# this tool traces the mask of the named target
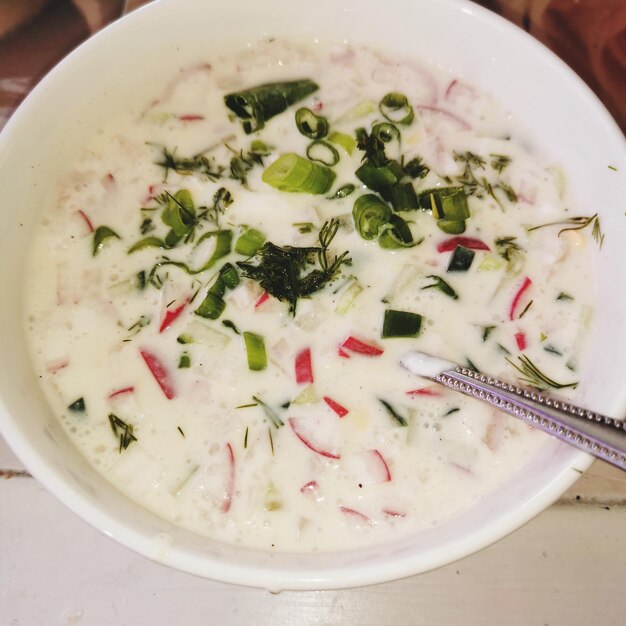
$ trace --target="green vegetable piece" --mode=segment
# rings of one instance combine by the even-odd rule
[[[290,105],[294,104],[319,89],[316,83],[308,79],[302,79],[288,82],[263,84],[243,91],[231,93],[224,96],[224,101],[227,107],[241,119],[244,132],[248,134],[262,129],[267,121],[273,117],[285,111]]]
[[[196,210],[190,192],[185,189],[181,189],[173,196],[168,193],[168,201],[161,215],[162,222],[171,227],[177,239],[182,239],[196,223]]]
[[[400,426],[405,427],[409,425],[407,419],[400,415],[388,402],[384,400],[379,398],[379,401],[387,411],[392,418],[397,421]]]
[[[155,247],[162,249],[168,249],[169,247],[167,243],[162,239],[155,236],[150,236],[140,240],[134,244],[129,248],[127,253],[131,254],[135,252],[146,248]]]
[[[420,244],[424,239],[414,241],[411,231],[406,221],[396,214],[390,214],[389,223],[383,227],[379,235],[379,244],[381,248],[388,249],[409,248]]]
[[[458,296],[454,289],[442,278],[436,275],[430,275],[427,277],[436,281],[432,284],[422,287],[422,290],[431,289],[436,289],[453,299],[458,299]]]
[[[361,196],[355,201],[352,212],[356,230],[363,239],[370,240],[377,238],[385,225],[388,224],[392,214],[390,207],[377,196],[373,194],[366,194]]]
[[[99,253],[107,239],[113,238],[122,239],[117,233],[107,226],[100,226],[93,232],[93,238],[92,255],[95,256]]]
[[[335,148],[328,142],[320,140],[313,140],[307,148],[306,155],[310,160],[321,163],[327,166],[335,166],[340,160],[339,154]]]
[[[460,234],[464,232],[466,228],[466,224],[465,220],[445,220],[441,219],[437,221],[437,226],[444,232],[448,234]]]
[[[267,358],[264,338],[260,335],[248,331],[244,331],[243,335],[247,354],[248,368],[253,371],[259,371],[264,370],[267,366]]]
[[[394,211],[399,211],[414,210],[419,208],[416,192],[411,182],[405,182],[385,189],[381,191],[381,195],[390,203]]]
[[[433,217],[440,220],[448,220],[453,221],[464,220],[470,217],[470,214],[466,195],[463,187],[441,187],[427,190],[420,193],[418,197],[418,201],[420,208],[432,211]]]
[[[410,312],[387,309],[384,315],[382,334],[382,338],[415,337],[420,333],[423,317],[418,314]]]
[[[560,292],[556,299],[558,301],[572,301],[574,298],[570,295],[564,292]]]
[[[405,164],[403,168],[405,173],[413,179],[418,178],[423,178],[430,172],[430,168],[424,164],[422,158],[418,157],[415,157]]]
[[[226,304],[222,297],[209,292],[199,306],[194,312],[198,316],[214,320],[219,318],[225,309]]]
[[[484,326],[482,330],[482,341],[485,342],[496,327],[495,325],[487,325],[489,326]]]
[[[82,413],[86,411],[86,406],[84,398],[80,397],[69,405],[68,408],[69,411],[77,413]]]
[[[384,117],[391,122],[404,125],[408,125],[412,123],[414,119],[414,112],[405,95],[397,92],[390,92],[383,97],[379,105],[379,110]]]
[[[329,168],[324,165],[317,163],[293,153],[288,153],[280,157],[264,170],[262,180],[267,184],[281,191],[315,194],[323,194],[328,192],[335,178],[335,173]]]
[[[309,109],[304,107],[297,110],[295,116],[296,125],[300,133],[309,138],[314,140],[323,138],[328,134],[329,124],[326,118],[322,116],[319,116]]]
[[[352,155],[353,152],[357,145],[356,139],[353,137],[344,133],[339,132],[335,131],[328,135],[328,141],[334,144],[341,146],[345,151],[348,155]]]
[[[404,174],[401,165],[396,161],[388,160],[385,165],[377,166],[368,160],[359,167],[355,173],[358,179],[371,190],[379,192],[394,186],[399,183]]]
[[[221,230],[217,231],[211,231],[203,234],[193,247],[196,247],[209,238],[215,238],[216,242],[212,253],[205,263],[195,270],[191,270],[188,272],[192,275],[203,272],[213,266],[216,261],[230,253],[231,249],[233,233],[229,230]]]
[[[464,272],[469,270],[475,255],[473,250],[461,246],[457,246],[454,251],[450,259],[447,269],[448,272]]]
[[[190,368],[191,363],[190,356],[187,352],[183,352],[180,357],[179,361],[178,366],[179,369]]]
[[[235,251],[239,254],[249,257],[255,255],[265,241],[266,237],[261,231],[251,228],[249,228],[238,238],[235,247]]]
[[[354,184],[348,183],[338,188],[333,195],[328,197],[329,200],[340,199],[344,198],[352,194],[356,188]]]
[[[220,270],[213,284],[209,289],[203,301],[194,312],[198,316],[214,320],[219,318],[223,312],[226,304],[223,298],[227,288],[232,289],[239,284],[239,276],[235,267],[231,264],[227,262]]]

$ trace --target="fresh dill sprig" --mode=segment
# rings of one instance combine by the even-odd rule
[[[137,437],[133,434],[134,426],[125,422],[113,413],[112,413],[107,416],[114,436],[119,437],[119,452],[125,451],[133,441],[137,441]]]
[[[521,374],[520,381],[533,387],[540,389],[552,388],[557,389],[575,388],[579,382],[565,383],[560,383],[552,379],[541,371],[526,355],[518,357],[519,365],[510,360],[506,359],[509,364],[511,365]]]
[[[270,422],[275,428],[279,428],[285,424],[275,411],[262,400],[256,396],[252,396],[252,398],[256,404],[262,408],[266,416]]]
[[[164,169],[164,182],[166,181],[170,170],[182,175],[188,175],[194,173],[202,175],[214,182],[221,178],[223,173],[224,167],[216,164],[213,159],[202,154],[195,155],[191,157],[176,157],[176,150],[170,151],[166,147],[162,147],[162,153],[161,160],[154,163]]]
[[[591,216],[579,216],[559,221],[544,224],[528,228],[526,232],[531,232],[543,228],[553,226],[565,226],[558,231],[558,236],[567,231],[575,231],[584,229],[591,225],[591,232],[592,236],[601,249],[604,242],[604,235],[601,229],[600,219],[597,213]]]
[[[348,250],[331,259],[329,255],[329,247],[337,233],[340,223],[336,218],[323,224],[318,236],[320,246],[303,247],[279,246],[271,242],[265,242],[252,260],[237,262],[245,277],[257,281],[264,291],[280,300],[289,302],[289,312],[295,316],[297,302],[299,298],[308,296],[320,290],[328,283],[334,279],[342,265],[350,262]],[[318,266],[307,273],[303,273],[308,266],[315,265],[315,259]]]

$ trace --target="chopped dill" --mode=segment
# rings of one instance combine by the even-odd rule
[[[238,335],[240,335],[241,334],[236,325],[231,320],[225,319],[223,321],[222,319],[222,324],[226,327],[230,329]]]
[[[275,453],[274,446],[273,438],[272,434],[271,429],[268,428],[268,431],[270,446],[272,454],[273,457]]]
[[[526,232],[531,232],[543,228],[553,226],[565,226],[558,231],[558,236],[567,231],[575,231],[585,229],[586,227],[591,226],[592,237],[601,249],[603,245],[605,236],[602,232],[601,228],[600,219],[597,213],[591,216],[579,216],[559,221],[544,224],[528,228]]]
[[[444,413],[443,417],[445,417],[460,411],[460,408],[458,407],[453,407],[445,413]]]
[[[179,426],[177,426],[177,429],[180,433],[183,438],[185,438],[185,435],[181,427]]]
[[[528,357],[523,356],[518,357],[519,365],[510,360],[506,359],[509,364],[511,365],[521,374],[520,381],[533,387],[540,389],[552,388],[556,389],[575,388],[579,382],[565,383],[560,383],[552,379],[541,371]]]
[[[119,452],[125,451],[133,441],[137,441],[137,437],[133,434],[134,426],[125,422],[117,416],[112,413],[107,416],[114,436],[119,437]]]
[[[521,319],[531,307],[533,304],[534,300],[530,300],[526,306],[520,314],[518,318],[519,319]]]
[[[246,427],[244,437],[244,449],[247,449],[248,442],[249,428],[250,427]]]
[[[259,398],[253,395],[252,397],[256,404],[262,408],[266,416],[271,423],[275,428],[279,428],[285,424],[275,411]]]
[[[443,279],[436,275],[429,275],[427,278],[434,280],[435,282],[429,285],[422,287],[422,290],[431,289],[431,288],[436,289],[453,299],[458,299],[458,296],[454,289]]]
[[[482,327],[482,342],[486,342],[490,335],[496,327],[495,325],[490,325]]]
[[[162,147],[162,151],[161,160],[154,163],[164,169],[164,182],[166,181],[170,170],[182,175],[188,175],[192,173],[196,173],[204,176],[214,182],[221,178],[224,168],[215,164],[213,159],[202,154],[199,154],[192,157],[176,157],[176,150],[170,151],[166,147]]]
[[[397,421],[399,425],[404,427],[408,426],[408,422],[406,418],[399,414],[388,402],[384,400],[379,398],[379,401],[387,411],[392,418]]]
[[[490,154],[491,160],[490,166],[500,174],[501,174],[504,169],[511,163],[511,159],[509,156],[497,154]]]
[[[569,294],[564,292],[560,292],[556,299],[558,301],[570,301],[574,300],[573,296],[569,295]]]
[[[309,233],[313,231],[314,225],[312,222],[302,222],[298,223],[294,223],[293,226],[297,228],[298,228],[299,233],[304,234],[305,234]]]

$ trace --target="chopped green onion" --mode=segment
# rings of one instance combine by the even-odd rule
[[[159,238],[155,236],[149,236],[145,238],[140,240],[131,246],[128,250],[128,254],[130,254],[143,249],[151,247],[155,247],[163,249],[167,249],[170,247],[164,240]]]
[[[449,272],[464,272],[469,270],[475,255],[473,250],[458,245],[451,256],[447,270]]]
[[[323,164],[315,163],[291,152],[280,157],[275,161],[263,172],[262,179],[265,183],[279,190],[289,192],[298,192],[314,194],[323,194],[328,192],[335,178],[335,173]]]
[[[249,257],[254,255],[258,251],[265,241],[266,237],[261,231],[251,228],[249,228],[238,238],[235,247],[235,251],[239,254]]]
[[[382,229],[390,220],[392,213],[388,205],[382,201],[379,197],[373,194],[366,194],[359,197],[355,202],[353,208],[353,216],[356,230],[363,239],[370,240],[377,238]]]
[[[232,231],[228,230],[220,230],[216,231],[211,231],[203,234],[197,242],[194,247],[196,247],[206,239],[214,237],[216,241],[214,250],[210,258],[199,268],[190,272],[192,274],[197,274],[205,271],[211,267],[216,261],[230,253],[232,242]]]
[[[403,94],[395,92],[390,92],[383,97],[379,104],[379,110],[384,117],[391,122],[404,125],[408,125],[412,123],[414,119],[414,112],[412,107],[409,103],[407,97]]]
[[[412,182],[407,182],[398,184],[392,187],[387,188],[381,191],[381,195],[389,202],[395,211],[402,211],[418,209],[419,207],[416,194]]]
[[[487,326],[484,326],[482,330],[482,341],[485,342],[496,327],[497,326],[491,325]]]
[[[348,111],[342,115],[340,117],[338,121],[351,121],[365,117],[376,111],[376,104],[372,101],[367,100],[357,104]]]
[[[190,357],[188,353],[187,352],[183,352],[180,357],[178,367],[179,369],[188,368],[190,367],[191,363]]]
[[[250,147],[250,153],[260,156],[268,156],[272,152],[274,148],[263,141],[256,139],[251,142]]]
[[[560,292],[556,299],[558,301],[572,301],[574,298],[570,295],[564,292]]]
[[[266,416],[274,427],[277,428],[284,426],[284,423],[277,413],[257,396],[252,396],[252,398],[258,406],[262,408]]]
[[[303,108],[298,109],[295,115],[295,119],[297,127],[300,133],[311,139],[320,139],[324,137],[328,134],[329,126],[327,119],[321,116],[317,116],[314,112],[307,108]]]
[[[266,121],[284,111],[291,105],[301,100],[315,91],[319,88],[316,83],[308,79],[287,82],[263,84],[253,88],[225,95],[224,100],[226,106],[242,120],[242,126],[245,133],[249,134],[263,128]]]
[[[414,241],[413,236],[407,222],[396,214],[391,214],[388,223],[381,230],[379,236],[379,244],[381,248],[388,249],[409,248],[420,244],[424,239]]]
[[[236,325],[230,320],[222,320],[222,324],[226,327],[230,329],[238,335],[240,335],[241,334]]]
[[[96,256],[103,246],[106,240],[110,238],[114,238],[121,239],[121,238],[117,233],[107,226],[100,226],[93,232],[93,238],[92,255]]]
[[[446,295],[453,299],[458,299],[458,295],[454,290],[445,280],[440,277],[436,275],[429,275],[428,278],[432,279],[436,282],[421,288],[423,289],[421,290],[432,289],[430,288],[437,289]]]
[[[330,200],[337,199],[341,199],[346,197],[354,192],[356,188],[354,184],[348,183],[338,188],[333,195],[326,198]]]
[[[352,155],[353,152],[356,147],[357,143],[355,138],[347,134],[335,131],[328,135],[328,141],[342,147],[348,155]]]
[[[465,220],[445,220],[441,219],[437,221],[437,226],[444,232],[448,234],[461,234],[465,232],[466,226]]]
[[[73,412],[85,412],[86,408],[86,405],[83,397],[80,397],[68,406],[68,410],[72,411]]]
[[[468,219],[470,216],[466,193],[462,187],[441,187],[427,190],[420,193],[418,197],[418,201],[420,208],[427,210],[431,210],[435,218],[441,220],[449,220],[454,221]]]
[[[267,366],[267,358],[264,337],[251,332],[245,331],[243,334],[247,356],[248,366],[250,370],[257,371],[264,370]]]
[[[398,162],[393,160],[387,161],[385,165],[377,166],[368,160],[359,167],[355,173],[358,179],[367,187],[375,191],[380,191],[394,186],[398,184],[404,175],[402,168]]]
[[[343,315],[347,312],[363,289],[363,288],[356,279],[353,279],[348,286],[343,292],[335,310],[338,315]]]
[[[194,312],[196,315],[210,319],[218,319],[221,315],[225,308],[225,302],[223,298],[227,288],[232,289],[239,284],[239,276],[237,271],[233,265],[227,263],[221,268],[217,277],[213,284],[209,289],[203,301]]]
[[[387,309],[384,314],[382,334],[382,338],[415,337],[420,333],[423,317],[418,314],[410,312]]]
[[[387,411],[391,417],[397,421],[402,427],[408,426],[408,421],[403,416],[399,415],[395,409],[385,400],[379,398],[379,401]]]
[[[340,160],[339,154],[335,148],[332,145],[325,141],[319,140],[313,140],[307,148],[306,155],[310,160],[321,163],[327,166],[335,166]]]

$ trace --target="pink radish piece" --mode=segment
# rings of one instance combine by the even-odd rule
[[[335,428],[329,428],[328,420],[329,419],[336,423],[335,419],[328,416],[328,419],[316,418],[318,417],[309,418],[297,417],[289,418],[288,422],[294,433],[303,444],[310,449],[320,455],[329,458],[336,459],[340,459],[339,446],[333,440],[337,439],[337,432]]]

